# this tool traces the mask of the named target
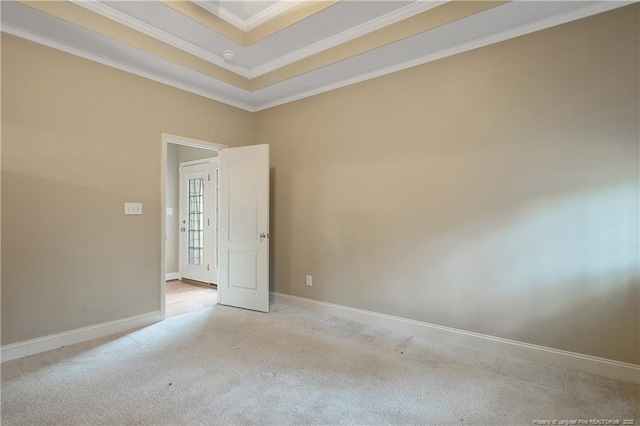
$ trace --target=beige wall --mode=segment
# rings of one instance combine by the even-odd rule
[[[638,187],[639,183],[639,46],[638,5],[634,5],[256,113],[254,142],[271,144],[272,179],[272,290],[550,347],[634,363],[639,363]],[[314,287],[305,287],[305,274],[313,275]]]
[[[217,157],[218,153],[217,151],[207,150],[185,146],[178,146],[179,162],[184,162],[196,160],[213,157]]]
[[[2,34],[2,261],[2,345],[104,322],[160,310],[160,172],[161,136],[163,132],[237,146],[252,143],[253,117],[250,113],[8,35]],[[143,202],[143,216],[123,216],[124,201]]]

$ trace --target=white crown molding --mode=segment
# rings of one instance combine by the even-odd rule
[[[147,72],[131,66],[95,55],[73,47],[68,46],[14,27],[10,25],[3,24],[0,31],[40,44],[80,57],[136,75],[188,92],[219,102],[251,112],[255,110],[251,104],[224,96],[219,95],[212,91],[204,91],[199,88],[171,79]]]
[[[399,332],[415,334],[425,338],[449,342],[473,348],[495,352],[500,354],[585,372],[618,380],[635,383],[640,383],[640,365],[633,364],[516,341],[409,319],[300,297],[275,292],[271,292],[275,303],[281,303],[332,316],[337,316],[361,322],[370,325],[390,328]]]
[[[192,0],[199,6],[229,23],[239,29],[245,32],[249,31],[261,25],[292,8],[305,0],[281,0],[251,17],[245,20],[239,17],[220,5],[214,7],[212,3],[208,1],[196,0]]]
[[[305,0],[281,0],[276,3],[244,21],[245,31],[249,31],[284,13],[294,7],[303,2]]]
[[[191,0],[200,7],[204,9],[210,13],[220,18],[239,29],[245,32],[245,21],[241,18],[234,14],[218,4],[214,6],[214,4],[209,1]]]
[[[485,37],[447,49],[432,53],[407,61],[365,73],[289,97],[254,105],[254,110],[259,111],[288,103],[347,86],[392,73],[482,47],[541,30],[624,6],[631,3],[624,3],[605,1],[563,14],[544,19]]]
[[[75,4],[114,21],[175,47],[244,77],[251,79],[265,74],[323,51],[403,20],[445,3],[449,0],[439,1],[430,1],[418,0],[398,9],[310,45],[253,68],[249,69],[239,65],[231,65],[221,57],[153,26],[130,16],[97,0],[70,0]],[[267,16],[261,24],[295,6],[303,0],[280,0],[279,2],[261,12]],[[214,12],[207,2],[194,2],[212,13],[224,19],[218,12]],[[227,11],[221,7],[219,11]],[[230,12],[226,12],[233,16]]]
[[[81,328],[16,343],[4,345],[0,348],[0,357],[2,362],[8,361],[66,346],[91,340],[139,327],[147,326],[162,320],[160,311],[156,311],[149,313]]]
[[[246,78],[251,78],[251,71],[242,66],[235,64],[230,64],[221,57],[207,50],[194,45],[184,40],[128,15],[105,4],[96,0],[70,0],[75,4],[102,16],[126,26],[200,58]]]
[[[7,25],[2,25],[2,31],[78,56],[140,76],[164,84],[251,112],[255,112],[302,99],[329,91],[430,62],[533,32],[624,6],[632,2],[617,2],[603,1],[563,14],[544,19],[482,38],[447,49],[432,53],[407,61],[361,74],[327,85],[290,96],[282,97],[273,96],[271,100],[260,102],[253,100],[246,102],[220,95],[212,90],[203,90],[184,82],[166,78],[108,59],[53,41],[41,36]],[[252,98],[256,98],[259,91],[248,94]],[[270,90],[271,86],[261,90]],[[286,81],[278,84],[287,84]]]
[[[386,14],[356,26],[295,51],[253,68],[249,70],[251,78],[260,76],[300,60],[370,33],[396,23],[445,3],[447,1],[426,1],[418,0],[408,5],[392,11]]]

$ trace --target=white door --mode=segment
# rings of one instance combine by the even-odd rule
[[[269,308],[269,145],[256,145],[252,146],[225,149],[220,152],[220,203],[219,238],[220,260],[220,284],[218,288],[219,303],[259,311],[268,312]]]
[[[216,244],[216,216],[217,200],[215,196],[216,184],[216,168],[217,158],[212,158],[181,164],[180,171],[180,271],[183,278],[209,283],[217,283],[218,279]]]

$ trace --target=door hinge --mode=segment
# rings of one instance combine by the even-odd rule
[[[208,181],[210,181],[210,174],[208,174]]]
[[[207,264],[207,271],[209,271],[209,264]]]
[[[210,219],[207,219],[207,225],[210,226]]]

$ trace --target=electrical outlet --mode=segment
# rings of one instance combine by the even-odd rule
[[[306,278],[306,285],[308,286],[312,286],[312,277],[311,275],[307,275]]]

